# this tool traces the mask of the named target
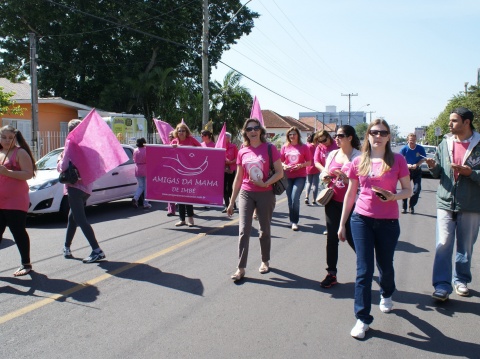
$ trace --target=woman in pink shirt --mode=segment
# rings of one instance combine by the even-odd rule
[[[190,131],[187,125],[183,123],[179,123],[176,127],[174,131],[174,138],[171,142],[172,147],[183,146],[192,146],[201,147],[201,144],[192,136]],[[187,204],[178,204],[179,214],[180,221],[175,224],[175,226],[182,226],[187,225],[190,227],[194,225],[193,212],[193,205]],[[188,224],[185,220],[187,215]]]
[[[203,130],[201,133],[202,140],[201,145],[202,147],[215,148],[215,143],[213,140],[213,135],[210,131],[206,130]]]
[[[400,234],[398,201],[410,197],[412,193],[408,167],[405,159],[401,154],[393,153],[390,146],[391,137],[390,128],[384,119],[376,119],[370,123],[367,129],[362,149],[363,154],[353,160],[347,172],[349,183],[344,202],[338,235],[339,240],[346,241],[346,222],[355,203],[355,208],[350,221],[351,230],[357,256],[357,271],[354,300],[354,310],[357,321],[351,332],[351,336],[359,339],[364,338],[365,334],[373,320],[371,309],[371,289],[373,277],[375,258],[379,274],[379,280],[381,299],[379,307],[380,311],[387,313],[393,309],[392,295],[395,291],[394,270],[393,262],[395,249]],[[397,185],[399,181],[402,189],[397,193]],[[356,200],[357,192],[360,187],[360,194]]]
[[[143,192],[145,195],[146,183],[146,150],[145,146],[146,142],[145,138],[138,138],[136,144],[137,147],[134,151],[133,156],[133,160],[135,163],[135,175],[138,183],[138,187],[134,195],[132,202],[134,207],[138,207],[138,201]],[[144,197],[143,206],[146,210],[152,207]]]
[[[32,266],[30,262],[30,243],[28,234],[26,230],[26,221],[29,204],[29,188],[26,181],[34,176],[36,169],[35,161],[29,147],[20,131],[9,125],[0,128],[0,242],[5,228],[8,226],[13,236],[21,257],[21,266],[12,274],[15,276],[22,276],[27,274],[32,270]]]
[[[310,204],[309,200],[310,192],[313,191],[313,199],[312,204],[316,204],[316,199],[318,195],[319,183],[319,177],[320,171],[315,165],[313,160],[316,148],[318,147],[318,141],[316,137],[314,132],[307,137],[307,146],[310,151],[312,160],[310,165],[306,167],[307,179],[306,177],[305,200],[305,204],[309,205]]]
[[[266,130],[257,119],[247,119],[242,130],[244,141],[244,147],[239,150],[237,158],[237,171],[233,187],[233,193],[227,211],[228,216],[233,216],[235,199],[239,196],[239,246],[239,260],[236,273],[231,276],[232,280],[237,281],[244,277],[247,263],[250,234],[252,228],[253,214],[256,209],[259,222],[260,243],[262,260],[259,270],[261,274],[269,272],[269,266],[271,242],[271,222],[276,201],[271,185],[283,177],[282,164],[280,160],[280,154],[276,147],[268,143],[266,139]],[[267,146],[271,146],[272,160],[275,172],[272,177],[268,178],[270,163]]]
[[[224,199],[225,207],[222,213],[226,213],[228,207],[230,203],[230,199],[233,192],[233,183],[235,178],[236,172],[236,161],[238,153],[238,149],[236,145],[231,142],[231,134],[227,132],[225,134],[226,146],[225,159],[224,188]]]
[[[311,155],[310,151],[306,145],[302,143],[300,133],[297,127],[293,126],[286,132],[287,142],[281,147],[281,159],[284,171],[288,180],[288,186],[286,192],[288,201],[290,225],[293,231],[297,231],[298,227],[300,208],[300,197],[305,185],[306,179],[306,167],[311,164]]]

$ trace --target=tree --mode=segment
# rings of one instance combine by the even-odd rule
[[[229,71],[224,78],[222,83],[215,81],[212,87],[212,103],[213,107],[211,112],[214,125],[214,132],[218,133],[225,122],[229,131],[234,138],[242,127],[245,120],[249,116],[253,100],[247,88],[240,84],[242,75],[234,71]]]
[[[23,114],[23,110],[20,106],[16,106],[14,101],[10,100],[14,96],[14,92],[10,92],[8,93],[3,91],[3,87],[0,87],[0,115],[10,114],[17,115],[21,115]]]
[[[474,126],[478,129],[480,125],[480,87],[472,85],[468,90],[466,95],[462,92],[452,97],[449,101],[445,108],[433,122],[426,128],[426,137],[428,142],[432,144],[438,143],[438,138],[435,134],[435,128],[440,127],[442,135],[450,133],[449,126],[449,118],[452,110],[458,107],[468,107],[474,114]]]
[[[202,7],[200,1],[176,0],[100,0],[79,1],[73,0],[38,0],[18,1],[8,0],[0,3],[0,73],[9,73],[11,79],[25,79],[29,74],[29,48],[28,33],[34,32],[38,40],[38,83],[40,96],[54,96],[77,102],[118,112],[143,113],[147,117],[167,111],[180,112],[179,97],[195,99],[201,86]],[[240,0],[210,0],[210,36],[209,61],[210,67],[216,65],[224,52],[242,36],[251,32],[257,14],[244,7],[219,36],[216,36],[241,6]],[[182,86],[194,92],[187,96],[183,93]]]
[[[364,136],[365,138],[366,131],[368,127],[368,124],[363,122],[362,123],[358,123],[355,127],[355,130],[359,139],[363,140]]]

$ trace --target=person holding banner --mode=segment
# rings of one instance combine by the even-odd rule
[[[67,227],[66,236],[63,252],[64,258],[69,259],[74,258],[70,248],[78,225],[84,234],[92,249],[91,255],[83,259],[83,263],[93,263],[107,258],[99,245],[92,227],[88,222],[86,217],[85,208],[86,202],[92,193],[93,183],[85,184],[80,177],[76,184],[65,184],[65,190],[67,195],[70,208]],[[57,165],[57,171],[62,172],[68,169],[70,159],[64,150],[59,157]],[[68,122],[68,133],[72,132],[82,121],[75,119]]]
[[[21,266],[12,274],[15,276],[22,276],[27,274],[32,270],[32,266],[30,262],[30,240],[26,228],[26,220],[29,204],[29,188],[26,181],[34,176],[36,169],[35,162],[32,153],[21,132],[10,125],[0,128],[0,232],[0,242],[4,231],[7,225],[13,236],[21,257]]]
[[[174,134],[174,138],[171,143],[172,147],[183,146],[188,146],[201,147],[201,144],[192,136],[190,131],[187,125],[182,122],[175,127]],[[194,224],[193,215],[193,205],[179,204],[179,215],[180,221],[175,224],[176,227],[187,225],[191,228]],[[185,221],[187,216],[188,223]]]
[[[201,132],[201,136],[203,141],[201,144],[202,148],[203,147],[215,148],[215,143],[213,140],[213,133],[208,130],[204,130]]]
[[[232,216],[234,212],[234,204],[238,195],[239,199],[239,242],[238,246],[239,254],[239,259],[237,270],[231,277],[234,282],[244,278],[247,262],[250,236],[255,209],[259,222],[259,226],[261,254],[261,264],[258,272],[263,274],[269,272],[269,266],[271,243],[271,222],[276,201],[271,185],[283,177],[283,171],[279,152],[276,147],[267,143],[265,129],[257,119],[246,119],[242,130],[244,142],[244,147],[239,150],[237,157],[237,171],[234,182],[232,196],[227,211],[228,216]],[[267,146],[271,146],[272,160],[275,172],[272,177],[268,178],[270,164]]]
[[[167,216],[175,216],[175,207],[176,207],[175,203],[169,202],[168,201],[167,208]],[[174,138],[174,131],[171,131],[168,135],[168,143],[170,144]]]
[[[225,163],[224,188],[224,199],[225,207],[222,213],[226,213],[228,208],[233,191],[233,183],[235,178],[236,170],[236,160],[238,153],[238,149],[236,145],[231,142],[231,134],[227,132],[225,134],[226,146],[226,150],[225,154],[226,158]]]
[[[288,180],[288,186],[286,192],[288,201],[290,225],[293,231],[298,231],[298,227],[300,208],[300,197],[305,185],[307,173],[305,168],[311,164],[311,154],[309,149],[306,144],[302,144],[300,132],[297,127],[293,126],[286,132],[287,142],[281,147],[281,161]]]

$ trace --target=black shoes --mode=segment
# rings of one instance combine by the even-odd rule
[[[335,275],[331,274],[327,274],[327,275],[323,281],[319,283],[322,288],[329,288],[338,283],[337,281],[337,277]]]

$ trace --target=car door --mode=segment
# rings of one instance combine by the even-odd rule
[[[107,173],[96,181],[94,183],[92,195],[87,202],[87,205],[95,204],[126,198],[132,197],[137,187],[137,183],[135,175],[135,165],[133,161],[133,148],[125,146],[123,147],[129,159],[124,163]]]

